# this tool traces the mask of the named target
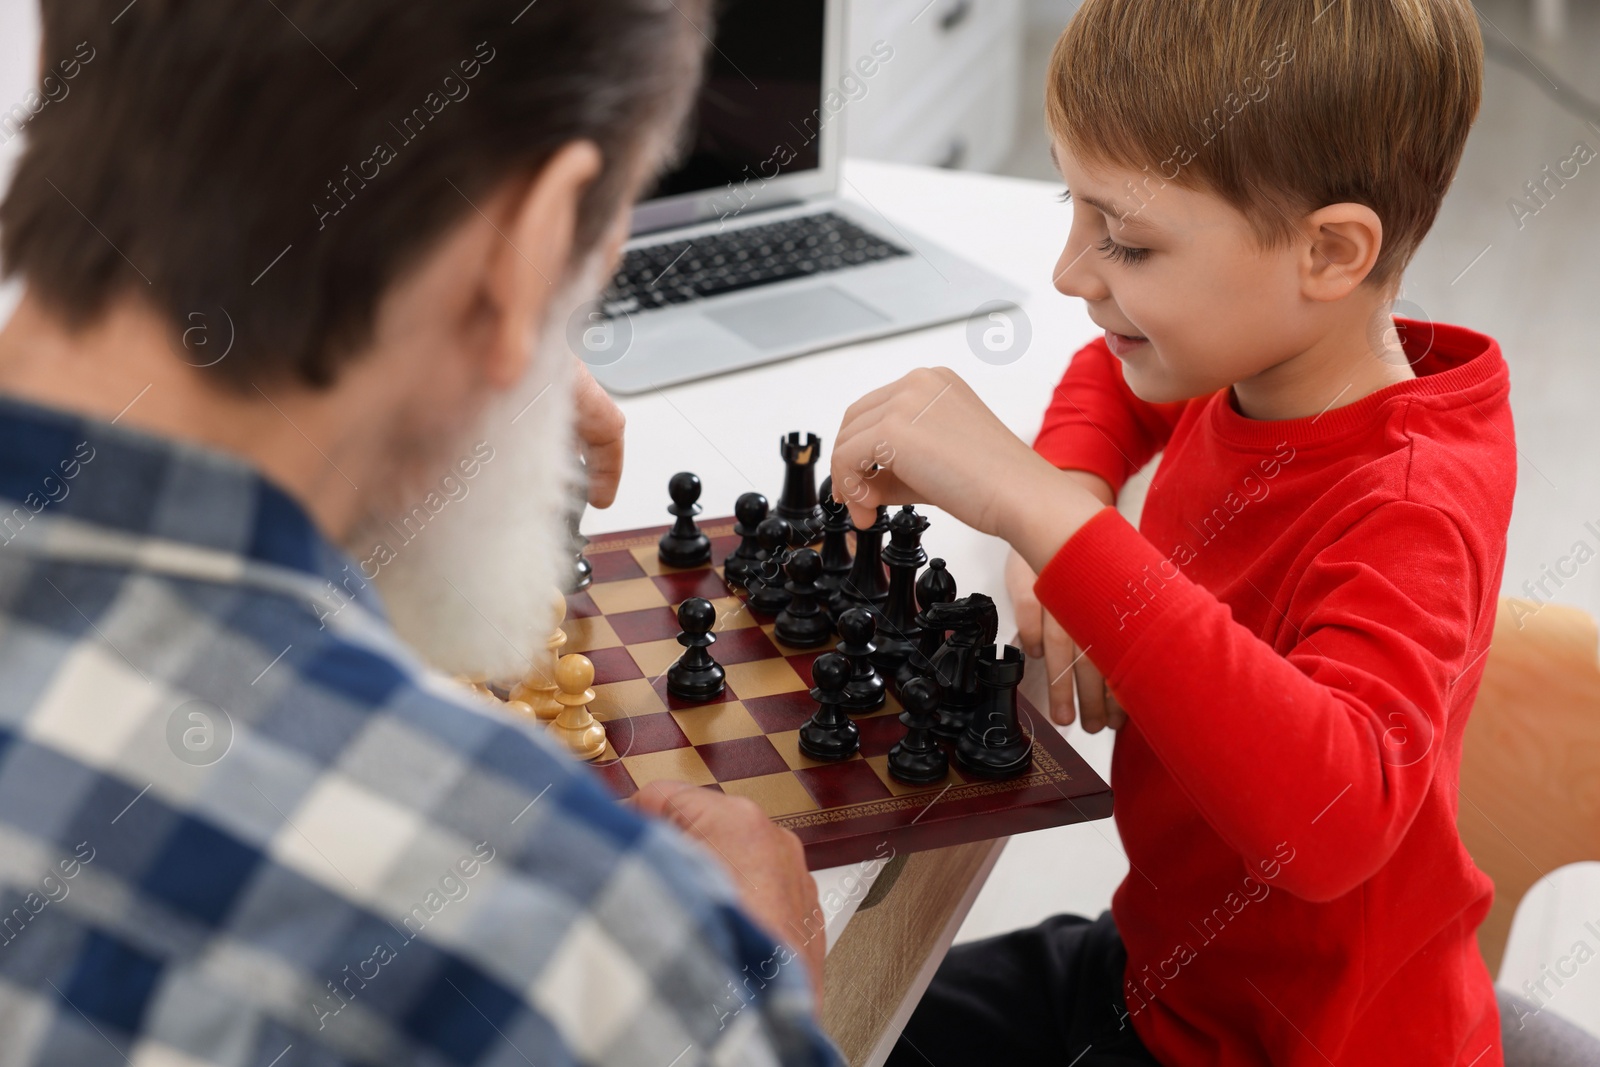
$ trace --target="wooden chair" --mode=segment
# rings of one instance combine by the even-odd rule
[[[1498,974],[1516,907],[1534,883],[1555,869],[1576,862],[1600,859],[1600,632],[1590,615],[1568,606],[1504,598],[1500,605],[1480,691],[1466,730],[1460,780],[1459,830],[1472,857],[1496,884],[1494,905],[1478,932],[1479,946],[1492,974]]]

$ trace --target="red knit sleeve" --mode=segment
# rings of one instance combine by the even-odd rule
[[[1152,404],[1138,398],[1126,384],[1120,365],[1101,339],[1078,351],[1056,389],[1033,448],[1058,468],[1088,471],[1100,476],[1117,489],[1164,448],[1186,404]]]
[[[1361,884],[1387,861],[1406,834],[1449,747],[1445,742],[1448,716],[1476,687],[1483,651],[1469,648],[1481,601],[1477,566],[1457,526],[1438,509],[1405,501],[1379,506],[1318,555],[1281,608],[1288,636],[1284,655],[1233,619],[1229,606],[1182,574],[1113,510],[1102,511],[1067,542],[1038,578],[1039,599],[1100,667],[1132,722],[1215,830],[1242,856],[1267,856],[1280,841],[1294,841],[1299,858],[1280,884],[1310,900],[1332,900]],[[1135,603],[1126,590],[1132,579],[1145,591]]]

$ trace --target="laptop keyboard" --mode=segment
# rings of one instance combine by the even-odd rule
[[[622,265],[602,299],[602,310],[609,317],[686,302],[784,280],[910,255],[907,250],[889,242],[832,213],[818,213],[771,223],[637,248],[626,252]]]

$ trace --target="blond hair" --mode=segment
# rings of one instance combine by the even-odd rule
[[[1130,191],[1142,205],[1168,183],[1215,192],[1246,215],[1260,240],[1268,246],[1288,242],[1303,214],[1329,204],[1354,201],[1371,207],[1383,221],[1384,244],[1369,280],[1381,285],[1397,278],[1432,225],[1458,164],[1481,98],[1482,40],[1469,0],[1086,0],[1053,49],[1047,91],[1047,118],[1053,134],[1085,161],[1140,171],[1143,177]]]

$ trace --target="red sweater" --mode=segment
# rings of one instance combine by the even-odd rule
[[[1035,448],[1058,466],[1095,472],[1116,487],[1163,450],[1138,531],[1108,508],[1067,542],[1037,580],[1039,598],[1102,670],[1130,719],[1115,741],[1112,770],[1117,823],[1132,869],[1115,894],[1112,910],[1126,945],[1129,1022],[1164,1065],[1498,1067],[1501,1057],[1495,994],[1473,934],[1491,904],[1492,883],[1471,861],[1455,829],[1461,742],[1493,627],[1517,469],[1506,366],[1494,340],[1462,328],[1397,321],[1418,377],[1312,419],[1256,422],[1235,410],[1229,391],[1175,405],[1150,405],[1133,395],[1101,340],[1080,351],[1058,387]]]

